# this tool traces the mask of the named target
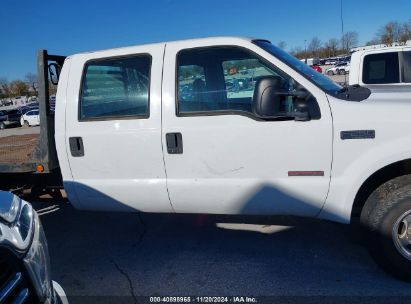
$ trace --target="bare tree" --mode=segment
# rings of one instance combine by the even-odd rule
[[[7,78],[3,77],[1,77],[0,80],[0,93],[5,97],[9,97],[10,93],[10,86],[8,81]]]
[[[357,45],[358,43],[358,33],[353,31],[348,32],[344,33],[341,39],[341,45],[343,50],[347,53],[349,53],[350,49]]]
[[[336,56],[338,50],[339,44],[339,43],[338,39],[332,38],[325,43],[325,47],[327,52],[326,52],[328,57]]]
[[[20,80],[15,80],[11,82],[9,86],[10,86],[10,92],[12,96],[24,96],[28,94],[28,87],[26,83]]]
[[[409,40],[411,39],[411,18],[410,21],[402,24],[401,29],[400,37],[399,38],[399,42],[403,45]]]
[[[28,84],[34,93],[37,95],[37,75],[36,75],[32,73],[27,73],[25,76],[25,80]]]
[[[402,27],[400,23],[396,21],[393,21],[389,22],[381,28],[379,30],[377,33],[377,36],[382,44],[386,44],[388,46],[392,46],[395,42],[399,42],[402,31]]]
[[[301,47],[297,46],[297,47],[292,48],[290,51],[291,54],[295,56],[300,58],[301,54],[305,52],[304,51]]]
[[[284,41],[279,41],[277,44],[278,47],[284,50],[286,49],[286,42]]]
[[[380,40],[377,38],[375,38],[367,42],[366,43],[367,46],[375,45],[380,44]]]
[[[308,52],[309,52],[311,56],[318,56],[320,50],[322,46],[322,44],[321,40],[317,37],[313,37],[310,42],[308,46]]]

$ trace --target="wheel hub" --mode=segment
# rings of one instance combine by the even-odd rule
[[[394,224],[392,232],[392,236],[396,247],[403,256],[409,260],[411,260],[411,210],[408,210],[401,215]]]

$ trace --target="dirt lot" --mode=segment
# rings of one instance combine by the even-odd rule
[[[28,161],[34,149],[37,144],[39,138],[39,134],[26,134],[24,135],[13,135],[4,137],[0,137],[0,163],[24,163]]]

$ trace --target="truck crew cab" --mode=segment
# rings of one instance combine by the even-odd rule
[[[366,88],[357,86],[343,88],[267,41],[232,37],[221,37],[152,44],[79,54],[65,58],[55,57],[58,62],[51,66],[59,77],[54,119],[47,110],[47,102],[40,101],[40,117],[49,125],[46,129],[43,123],[41,137],[49,146],[41,148],[47,152],[36,166],[43,166],[44,172],[59,171],[69,200],[76,208],[91,210],[224,214],[289,215],[320,218],[342,223],[359,222],[366,232],[365,240],[376,261],[387,271],[405,280],[411,280],[411,125],[409,118],[410,100],[380,97]],[[47,71],[47,56],[39,60],[39,71]],[[54,153],[53,127],[58,162],[49,162]],[[43,73],[39,73],[46,84],[49,78]]]

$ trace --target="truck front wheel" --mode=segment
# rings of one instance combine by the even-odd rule
[[[362,211],[360,221],[366,233],[366,240],[369,251],[378,264],[386,271],[403,280],[411,281],[411,175],[405,175],[391,180],[378,187],[370,196],[367,200]]]

